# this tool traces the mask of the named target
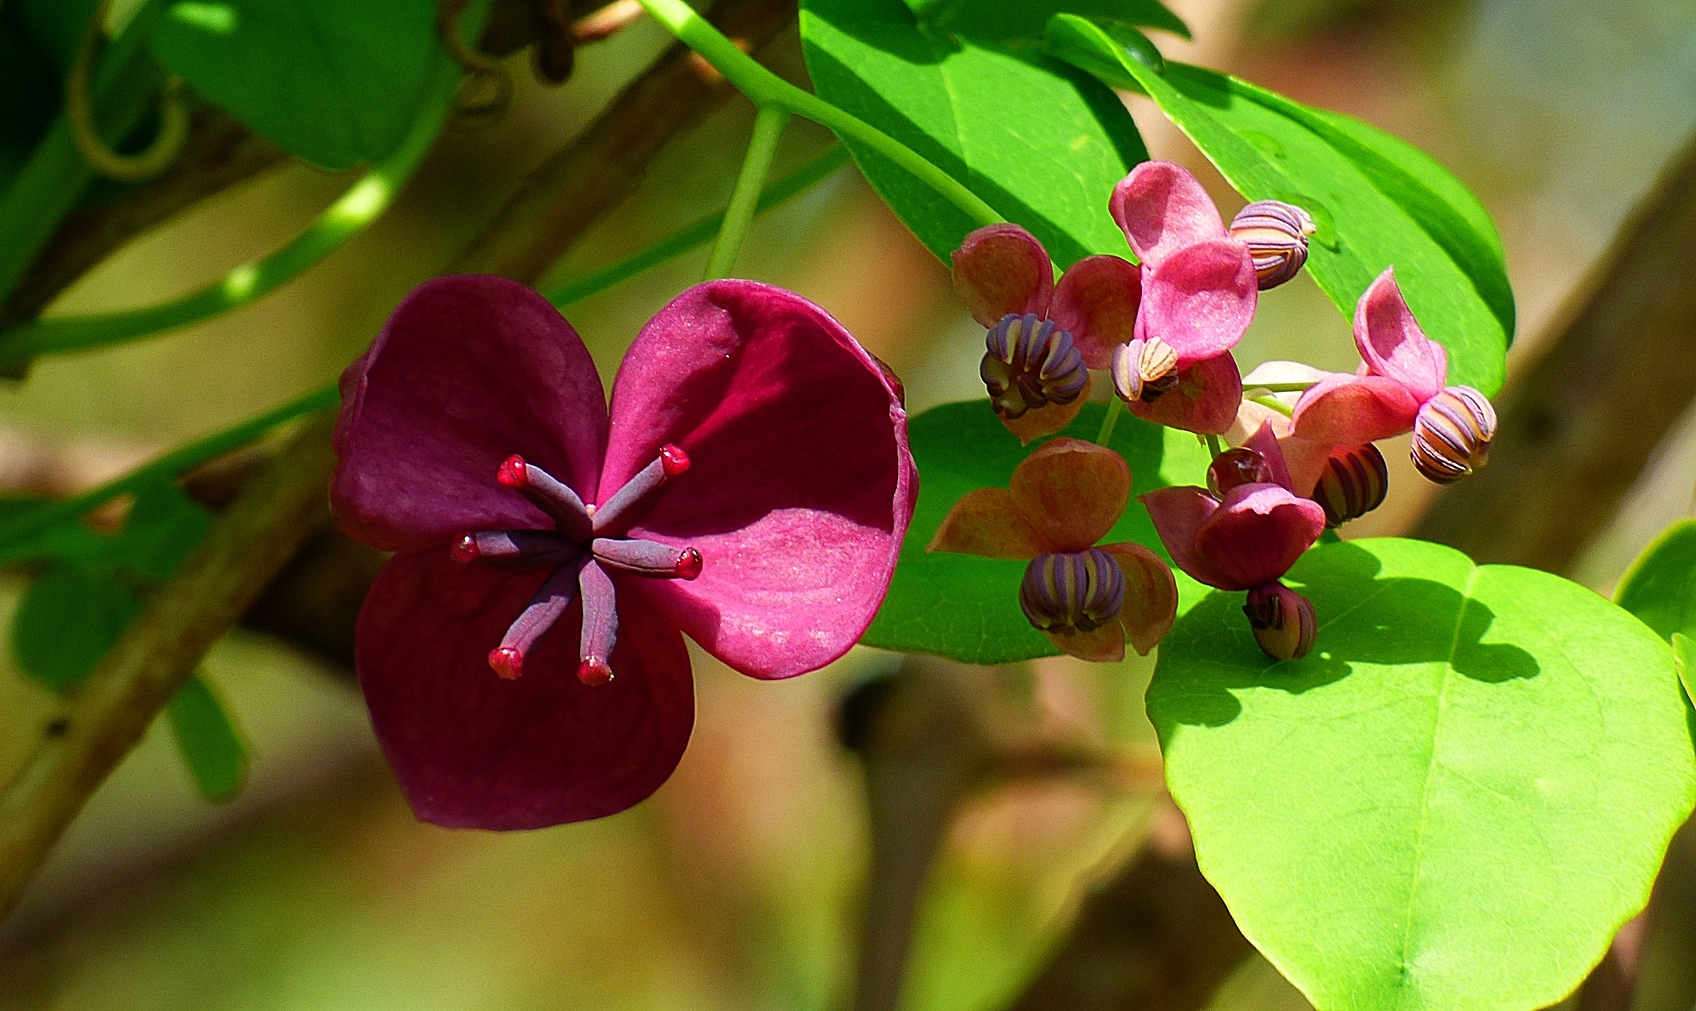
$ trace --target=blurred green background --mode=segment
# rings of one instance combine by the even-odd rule
[[[821,1009],[841,1006],[850,976],[868,848],[859,770],[834,737],[835,704],[857,680],[888,667],[890,658],[864,649],[816,675],[771,685],[741,678],[696,653],[699,723],[678,774],[650,801],[611,819],[520,835],[450,832],[415,823],[379,758],[351,678],[273,641],[237,632],[205,665],[247,732],[255,755],[249,789],[225,807],[200,802],[160,727],[95,797],[0,937],[0,1009],[94,1009]],[[1173,0],[1197,41],[1160,40],[1168,55],[1227,69],[1299,99],[1361,116],[1437,154],[1480,194],[1500,225],[1521,309],[1516,357],[1533,349],[1659,168],[1696,127],[1696,8],[1686,0],[1453,0],[1423,5],[1337,0]],[[123,349],[44,360],[26,383],[0,388],[0,485],[42,480],[27,467],[51,446],[63,492],[124,470],[140,456],[243,417],[329,379],[368,342],[392,305],[468,240],[529,168],[567,139],[669,40],[644,22],[583,52],[566,88],[546,91],[515,64],[518,100],[492,129],[451,131],[389,216],[291,286],[235,314]],[[1152,797],[1099,783],[1059,780],[992,790],[974,799],[951,829],[925,895],[905,1005],[915,1011],[980,1011],[1007,1003],[1058,935],[1084,886],[1127,858],[1146,829]],[[953,300],[947,277],[850,170],[756,223],[738,271],[795,289],[824,305],[904,377],[912,411],[977,394],[981,333]],[[294,164],[234,189],[133,243],[70,290],[50,312],[75,313],[142,305],[195,287],[287,240],[351,181]],[[736,102],[663,154],[639,193],[567,256],[550,277],[571,278],[636,249],[723,204],[753,116]],[[1045,724],[1133,748],[1153,747],[1140,700],[1152,665],[1088,666],[1061,657],[1001,679]],[[1622,513],[1583,559],[1580,577],[1602,591],[1665,520],[1690,511],[1696,471],[1696,423],[1674,430]],[[1305,276],[1268,297],[1239,355],[1245,368],[1272,356],[1352,369],[1348,324]],[[568,310],[608,378],[647,315],[700,276],[704,250]],[[52,699],[9,668],[0,673],[0,776],[16,769],[23,740],[5,726],[35,726]],[[1216,1008],[1306,1007],[1265,963],[1249,963],[1215,1000]],[[1132,101],[1153,153],[1201,171],[1227,211],[1240,202],[1149,105]],[[1397,452],[1391,504],[1352,533],[1397,532],[1419,511],[1423,488]],[[800,122],[789,130],[776,171],[802,163],[828,139]],[[792,31],[765,55],[798,71]],[[11,611],[19,584],[0,585],[0,610]],[[1657,1007],[1647,985],[1635,1007]]]

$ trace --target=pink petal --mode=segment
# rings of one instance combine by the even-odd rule
[[[1259,454],[1272,472],[1273,482],[1288,490],[1292,488],[1291,477],[1274,426],[1270,423],[1265,423],[1244,442],[1242,446]]]
[[[954,290],[977,321],[985,327],[993,327],[1008,313],[1033,313],[1046,316],[1054,288],[1053,269],[1049,256],[1037,238],[1019,225],[1002,223],[983,227],[969,234],[952,256]]]
[[[1235,362],[1231,355],[1225,354],[1196,364],[1182,373],[1179,385],[1150,403],[1139,400],[1128,405],[1131,413],[1148,422],[1203,434],[1219,434],[1227,431],[1233,424],[1242,395],[1241,383]]]
[[[1056,438],[1036,450],[1016,467],[1011,477],[1010,492],[1013,503],[1055,551],[1072,552],[1087,550],[1116,524],[1128,503],[1132,482],[1129,466],[1116,451],[1078,439]]]
[[[1002,488],[980,488],[967,493],[958,500],[945,517],[925,551],[969,554],[991,558],[1029,560],[1040,554],[1058,550],[1036,529],[1015,504],[1011,492]]]
[[[869,624],[886,592],[917,493],[917,473],[908,449],[905,411],[876,361],[826,312],[792,292],[747,280],[702,284],[683,293],[649,322],[628,353],[613,388],[611,433],[600,487],[609,495],[671,442],[687,451],[693,466],[670,483],[631,535],[698,548],[705,564],[698,580],[636,580],[642,593],[702,646],[735,669],[757,677],[784,677],[818,668],[845,654]]]
[[[1139,655],[1147,655],[1163,638],[1175,621],[1178,599],[1176,583],[1172,571],[1159,556],[1134,541],[1101,545],[1102,550],[1114,556],[1126,578],[1125,601],[1119,619],[1128,640]]]
[[[1089,388],[1087,382],[1083,390],[1075,400],[1068,404],[1048,404],[1040,408],[1027,411],[1017,419],[1000,418],[1004,427],[1019,439],[1022,445],[1027,445],[1034,440],[1054,434],[1066,428],[1081,412],[1087,400]]]
[[[1097,255],[1078,261],[1064,273],[1055,289],[1049,317],[1070,333],[1088,368],[1103,369],[1110,367],[1113,347],[1133,340],[1141,295],[1141,269],[1117,256]]]
[[[1216,586],[1223,577],[1195,550],[1195,535],[1201,524],[1211,517],[1220,507],[1219,501],[1202,488],[1191,486],[1173,486],[1146,493],[1138,498],[1148,511],[1161,541],[1176,566],[1201,582]]]
[[[1225,443],[1233,447],[1240,446],[1264,424],[1272,425],[1275,433],[1281,438],[1286,437],[1291,428],[1290,418],[1281,413],[1254,401],[1246,399],[1239,406],[1232,424],[1223,435]]]
[[[451,276],[424,283],[401,302],[370,349],[342,377],[343,405],[334,436],[339,460],[331,489],[332,506],[343,529],[353,538],[390,551],[442,544],[469,530],[552,527],[540,511],[494,480],[499,463],[511,454],[523,455],[592,500],[607,429],[604,396],[595,366],[575,331],[538,293],[518,283],[494,276]]]
[[[1138,319],[1137,336],[1161,338],[1177,352],[1179,369],[1227,352],[1236,346],[1252,321],[1257,306],[1258,290],[1252,257],[1244,244],[1226,238],[1193,244],[1171,254],[1145,275],[1141,312]]]
[[[1048,632],[1043,633],[1056,648],[1067,654],[1089,662],[1118,662],[1124,660],[1126,636],[1123,625],[1116,619],[1090,632],[1075,632],[1069,635],[1065,635]]]
[[[1165,161],[1148,161],[1138,165],[1116,186],[1110,199],[1110,210],[1142,265],[1155,266],[1179,249],[1195,243],[1225,237],[1227,233],[1216,206],[1197,180],[1181,166]]]
[[[631,807],[657,789],[676,767],[691,733],[694,703],[688,655],[678,632],[621,590],[619,641],[612,658],[614,681],[588,688],[576,676],[580,610],[575,606],[535,644],[519,680],[503,680],[488,667],[487,655],[548,573],[541,569],[518,570],[454,563],[441,550],[399,554],[384,567],[365,600],[357,631],[356,666],[379,741],[419,819],[450,827],[527,829],[605,816]]]
[[[1420,405],[1402,384],[1384,377],[1335,375],[1304,392],[1292,417],[1294,434],[1298,437],[1325,445],[1356,445],[1394,436],[1411,430]]]
[[[1216,578],[1209,580],[1191,572],[1199,580],[1224,590],[1245,590],[1281,577],[1324,530],[1326,521],[1322,507],[1273,483],[1242,485],[1228,492],[1220,508],[1198,525],[1195,536],[1195,553]]]
[[[1441,391],[1446,381],[1446,351],[1426,337],[1405,301],[1394,279],[1392,266],[1374,280],[1357,304],[1353,327],[1356,344],[1371,373],[1391,379],[1405,386],[1416,401],[1422,403]]]

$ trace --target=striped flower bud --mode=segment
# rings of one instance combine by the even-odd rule
[[[1179,377],[1176,371],[1177,353],[1170,345],[1158,338],[1133,340],[1115,348],[1110,368],[1113,384],[1118,395],[1127,402],[1152,402],[1179,383]]]
[[[1249,247],[1260,290],[1266,290],[1291,280],[1304,267],[1308,254],[1308,237],[1316,231],[1312,217],[1302,208],[1276,200],[1266,200],[1247,204],[1233,219],[1230,230],[1231,236]]]
[[[1118,562],[1108,553],[1097,547],[1078,552],[1040,554],[1030,562],[1022,581],[1019,595],[1020,605],[1031,624],[1041,631],[1062,635],[1092,632],[1120,615],[1127,583]]]
[[[979,368],[996,412],[1008,419],[1018,419],[1029,410],[1052,404],[1064,405],[1074,402],[1088,385],[1088,371],[1070,333],[1034,314],[1008,314],[986,334],[986,353]]]
[[[1250,590],[1243,608],[1259,645],[1268,656],[1276,660],[1298,659],[1308,654],[1313,647],[1317,631],[1317,617],[1313,605],[1308,599],[1279,582],[1273,581]]]
[[[1371,443],[1359,446],[1339,447],[1332,450],[1310,497],[1324,509],[1328,526],[1335,527],[1366,514],[1382,504],[1387,494],[1388,476],[1387,464],[1381,452]]]
[[[1415,421],[1410,455],[1420,473],[1435,483],[1450,483],[1468,475],[1486,463],[1497,425],[1496,415],[1488,399],[1477,390],[1466,386],[1450,386],[1424,404],[1419,410]]]
[[[1222,500],[1231,490],[1244,484],[1269,483],[1274,481],[1272,469],[1259,452],[1246,448],[1240,447],[1225,451],[1214,458],[1207,471],[1207,487],[1214,496]]]

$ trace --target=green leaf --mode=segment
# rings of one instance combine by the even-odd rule
[[[982,487],[1008,487],[1014,468],[1045,439],[1024,447],[1003,426],[985,399],[939,406],[910,419],[910,444],[920,472],[920,493],[888,596],[862,641],[868,645],[911,652],[933,653],[973,663],[994,664],[1056,654],[1052,644],[1029,624],[1018,605],[1018,588],[1027,563],[924,550],[942,521],[959,497]],[[1118,419],[1110,445],[1128,460],[1133,476],[1133,496],[1171,484],[1202,483],[1210,457],[1193,435],[1149,424],[1126,414]],[[1137,541],[1165,556],[1146,510],[1133,500],[1104,542]],[[1093,441],[1102,420],[1102,405],[1089,404],[1061,435]],[[1204,596],[1207,589],[1179,572],[1180,610]]]
[[[1452,548],[1384,538],[1321,546],[1304,556],[1287,578],[1313,601],[1321,623],[1314,652],[1300,661],[1276,663],[1258,651],[1235,594],[1212,594],[1181,619],[1162,646],[1147,705],[1165,751],[1168,784],[1194,831],[1198,861],[1248,938],[1321,1009],[1533,1009],[1568,995],[1603,954],[1617,929],[1643,906],[1671,835],[1696,802],[1696,752],[1670,652],[1641,621],[1582,587],[1534,569],[1475,565]]]
[[[1669,526],[1638,556],[1616,587],[1615,600],[1621,607],[1635,615],[1664,639],[1670,640],[1674,632],[1696,638],[1696,520],[1682,519]]]
[[[1696,679],[1696,640],[1675,631],[1672,635],[1672,644],[1679,677],[1687,698],[1696,706],[1696,689],[1692,688],[1693,679]]]
[[[1207,156],[1235,188],[1250,200],[1280,199],[1305,207],[1317,221],[1306,269],[1347,318],[1371,280],[1392,264],[1400,287],[1428,335],[1448,348],[1451,382],[1471,385],[1492,396],[1505,378],[1505,353],[1514,327],[1514,311],[1499,239],[1483,209],[1445,169],[1407,144],[1350,118],[1309,108],[1235,78],[1185,64],[1168,63],[1163,74],[1131,56],[1106,30],[1082,19],[1060,14],[1048,26],[1050,49],[1103,76],[1113,67],[1136,82]]]
[[[801,28],[808,68],[819,95],[901,141],[966,185],[1005,216],[1032,230],[1061,266],[1092,253],[1128,254],[1128,245],[1106,210],[1112,188],[1146,153],[1131,118],[1112,91],[1084,73],[1034,51],[958,39],[919,24],[900,0],[803,0]],[[882,157],[851,141],[849,146],[865,177],[907,226],[943,261],[975,225],[968,217]]]
[[[63,691],[88,676],[139,611],[143,603],[133,591],[110,577],[76,566],[65,565],[49,571],[31,584],[23,595],[13,619],[11,638],[14,656],[25,673],[56,691]]]
[[[140,580],[157,583],[168,579],[199,546],[213,525],[213,514],[189,498],[178,484],[168,479],[162,479],[140,491],[120,534],[115,540],[112,561],[130,568]]]
[[[1034,40],[1040,38],[1050,18],[1057,13],[1067,13],[1091,19],[1166,30],[1188,40],[1191,35],[1185,23],[1158,0],[904,0],[920,22],[941,31],[984,40]]]
[[[233,799],[245,784],[249,765],[249,753],[243,738],[217,695],[202,674],[196,674],[172,697],[167,710],[169,724],[181,755],[201,795],[209,801],[220,802]]]
[[[436,36],[437,7],[428,0],[175,0],[167,5],[152,35],[155,56],[208,99],[225,108],[253,130],[297,156],[327,168],[338,169],[385,158],[400,145],[421,104],[434,74],[449,72],[449,64]]]

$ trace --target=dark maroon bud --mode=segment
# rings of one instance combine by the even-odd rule
[[[980,365],[980,375],[985,383],[996,411],[1006,419],[1017,419],[1030,410],[1053,404],[1065,405],[1074,402],[1088,384],[1088,371],[1070,333],[1034,314],[1007,314],[986,336],[987,351]]]
[[[1317,616],[1309,599],[1276,581],[1249,590],[1243,610],[1249,621],[1255,637],[1264,653],[1275,660],[1299,659],[1311,651],[1317,634]]]
[[[1302,208],[1276,200],[1249,203],[1234,217],[1230,230],[1231,236],[1248,246],[1257,276],[1259,290],[1266,290],[1291,280],[1303,268],[1308,256],[1308,237],[1316,231],[1312,217]]]
[[[1101,549],[1091,548],[1081,552],[1041,554],[1029,563],[1020,588],[1020,605],[1031,624],[1040,630],[1062,635],[1091,632],[1117,617],[1122,609],[1126,585],[1124,574],[1114,557]]]
[[[1496,415],[1488,399],[1477,390],[1466,386],[1450,386],[1424,404],[1416,416],[1410,455],[1419,472],[1431,481],[1442,484],[1450,483],[1468,475],[1486,463],[1497,425]]]
[[[1271,467],[1259,453],[1244,447],[1227,450],[1216,456],[1207,471],[1207,483],[1209,491],[1217,498],[1222,499],[1234,488],[1248,484],[1272,483],[1275,479]]]
[[[1386,460],[1374,444],[1338,448],[1332,450],[1311,496],[1323,509],[1330,527],[1335,527],[1364,515],[1380,506],[1386,498],[1389,477]]]
[[[1179,383],[1180,379],[1176,369],[1178,359],[1175,349],[1159,338],[1139,339],[1115,347],[1110,367],[1110,373],[1117,395],[1128,403],[1139,401],[1150,403]]]

